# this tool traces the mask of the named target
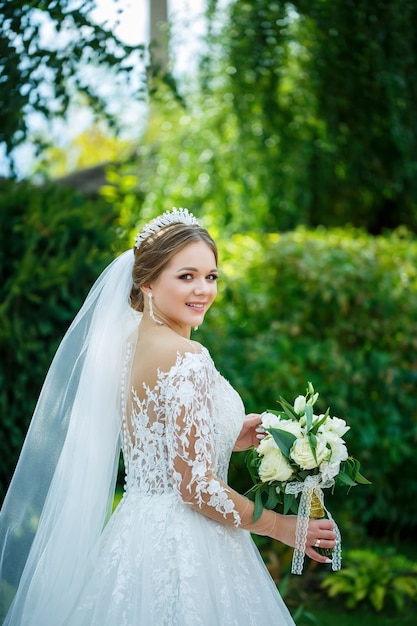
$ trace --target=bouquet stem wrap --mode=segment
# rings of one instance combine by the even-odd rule
[[[305,550],[307,541],[308,526],[313,496],[314,493],[327,515],[334,523],[334,530],[336,534],[336,544],[333,551],[332,562],[332,570],[337,571],[341,569],[341,536],[338,528],[331,515],[324,505],[323,488],[332,487],[332,482],[322,483],[320,475],[309,476],[302,482],[295,481],[287,484],[285,488],[286,493],[297,495],[301,493],[298,511],[296,530],[296,543],[293,556],[291,573],[301,575],[303,567]]]

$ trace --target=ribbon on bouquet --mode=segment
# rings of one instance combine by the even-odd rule
[[[341,534],[336,524],[331,515],[324,505],[323,488],[327,488],[333,486],[333,481],[322,482],[321,478],[318,474],[313,476],[307,476],[304,482],[291,482],[286,485],[285,492],[297,496],[301,494],[298,511],[296,530],[296,543],[293,555],[291,573],[300,575],[302,574],[310,514],[312,498],[314,493],[320,502],[329,519],[333,521],[336,535],[336,544],[333,550],[332,557],[332,570],[337,571],[341,569]]]

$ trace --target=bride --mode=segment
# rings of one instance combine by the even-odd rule
[[[136,238],[135,247],[118,257],[101,275],[64,338],[47,375],[0,517],[2,617],[6,626],[215,626],[219,625],[262,626],[294,624],[249,534],[265,535],[295,547],[296,518],[264,510],[259,520],[253,523],[253,503],[226,484],[230,453],[256,445],[260,416],[246,415],[239,395],[217,371],[207,349],[190,338],[191,329],[199,326],[217,294],[217,250],[213,240],[186,209],[172,210],[146,225]],[[314,549],[314,544],[332,548],[336,538],[331,520],[310,520],[304,553],[322,564],[327,560]],[[110,515],[120,448],[123,453],[126,472],[124,496],[114,513]]]

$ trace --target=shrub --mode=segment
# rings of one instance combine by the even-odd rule
[[[385,534],[404,527],[415,528],[417,458],[413,452],[417,439],[417,410],[414,396],[417,378],[417,338],[413,329],[417,315],[417,240],[401,230],[385,237],[372,237],[356,230],[298,230],[281,235],[265,236],[237,235],[220,243],[221,256],[220,305],[215,305],[195,337],[208,345],[220,369],[241,393],[249,413],[275,407],[280,394],[289,399],[303,391],[309,379],[320,393],[318,409],[332,408],[333,413],[347,420],[351,428],[346,438],[351,454],[362,461],[364,473],[374,484],[354,490],[345,503],[344,490],[337,491],[330,508],[338,518],[353,502],[357,518],[374,527],[379,521]],[[1,284],[0,448],[2,489],[7,484],[44,377],[57,344],[98,274],[120,249],[127,248],[126,235],[115,236],[122,218],[130,228],[131,215],[120,218],[120,211],[101,201],[87,201],[73,192],[52,187],[41,189],[5,182],[0,188],[1,219],[0,254],[3,277]],[[231,479],[241,491],[251,485],[240,455],[233,460]]]
[[[381,611],[384,607],[387,600],[393,601],[397,610],[401,612],[404,608],[406,600],[417,601],[417,563],[411,561],[402,555],[395,554],[390,550],[379,554],[366,550],[352,550],[346,554],[344,569],[340,571],[326,576],[322,585],[330,597],[335,597],[340,595],[344,597],[347,608],[354,608],[358,603],[369,602],[376,611]]]
[[[391,528],[414,527],[417,495],[417,458],[414,452],[417,438],[417,408],[415,400],[417,373],[415,321],[417,317],[417,241],[405,232],[399,232],[383,237],[372,237],[356,230],[300,230],[263,239],[238,235],[222,245],[221,267],[227,283],[220,291],[221,304],[213,309],[198,333],[209,346],[220,368],[242,394],[248,411],[258,411],[275,407],[280,394],[289,399],[304,391],[307,381],[311,381],[321,395],[317,405],[323,411],[330,405],[334,414],[346,419],[351,427],[346,439],[351,454],[362,461],[363,471],[373,484],[353,491],[347,500],[363,523],[380,522],[385,533]],[[236,458],[233,478],[242,489],[247,473]],[[344,490],[334,496],[338,508],[346,506]]]
[[[101,200],[89,201],[70,190],[51,186],[38,189],[27,183],[16,184],[10,181],[3,181],[0,186],[1,225],[0,234],[0,254],[2,273],[0,288],[0,350],[1,354],[0,375],[0,479],[2,492],[8,484],[42,383],[57,345],[98,274],[114,256],[118,247],[125,247],[122,240],[115,237],[115,230],[118,225],[118,216],[113,208]]]

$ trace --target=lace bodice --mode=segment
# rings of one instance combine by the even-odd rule
[[[83,589],[84,599],[68,626],[149,624],[155,626],[206,626],[217,624],[260,626],[268,624],[293,625],[274,584],[247,534],[242,532],[251,526],[254,509],[247,506],[249,501],[225,484],[231,451],[242,428],[244,409],[239,396],[216,370],[208,352],[204,348],[201,352],[169,353],[171,367],[156,372],[153,361],[138,373],[133,359],[131,379],[124,382],[122,443],[126,469],[126,491],[122,501],[107,525],[95,555],[96,560],[92,578]],[[138,387],[145,371],[148,383]]]
[[[126,472],[126,492],[138,492],[142,495],[149,496],[175,493],[194,508],[203,509],[210,507],[214,509],[209,516],[233,517],[233,524],[239,525],[240,517],[226,484],[228,467],[232,450],[241,429],[244,418],[244,409],[241,399],[233,388],[217,371],[207,350],[203,348],[200,353],[178,354],[176,362],[167,373],[158,371],[157,381],[152,389],[144,385],[145,395],[133,387],[127,394],[123,409],[122,443]]]

